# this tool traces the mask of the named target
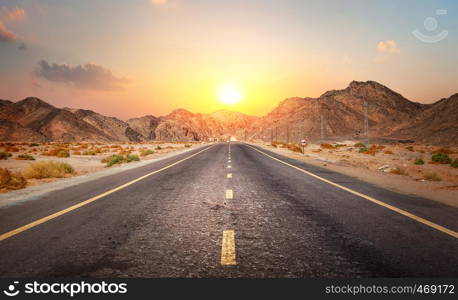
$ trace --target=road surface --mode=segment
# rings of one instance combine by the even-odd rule
[[[222,143],[207,146],[141,167],[50,193],[38,199],[0,208],[0,277],[308,277],[456,277],[458,273],[458,209],[420,198],[398,194],[344,175],[286,158],[257,147],[239,143]]]

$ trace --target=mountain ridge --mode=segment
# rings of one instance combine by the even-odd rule
[[[295,142],[303,138],[313,141],[321,139],[321,131],[326,139],[345,138],[362,138],[364,134],[364,102],[368,105],[369,137],[385,137],[409,139],[424,143],[432,143],[444,145],[456,145],[458,136],[458,93],[431,104],[423,104],[409,100],[398,93],[375,81],[352,81],[345,89],[327,91],[317,98],[303,97],[293,97],[284,99],[274,109],[264,116],[251,116],[237,111],[222,109],[209,114],[195,113],[179,108],[164,116],[147,115],[126,120],[106,116],[91,110],[74,108],[58,108],[36,97],[29,97],[19,101],[0,100],[0,118],[3,129],[0,133],[0,140],[20,140],[24,137],[41,141],[69,141],[136,142],[154,140],[201,140],[224,139],[234,136],[239,139],[247,138],[268,140],[272,139]]]

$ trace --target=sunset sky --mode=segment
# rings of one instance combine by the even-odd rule
[[[414,101],[429,103],[458,92],[458,1],[454,0],[378,0],[336,0],[318,1],[290,0],[49,0],[0,0],[0,99],[19,100],[29,96],[36,96],[58,107],[85,108],[124,119],[148,114],[164,115],[179,107],[195,112],[209,113],[221,109],[229,109],[255,115],[265,115],[286,97],[317,97],[327,90],[344,88],[353,80],[376,80]],[[219,91],[229,85],[243,96],[240,102],[221,101]],[[445,29],[449,34],[440,41],[429,43],[422,41],[412,33],[416,29],[428,37],[440,36]]]

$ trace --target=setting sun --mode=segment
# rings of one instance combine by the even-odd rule
[[[232,105],[236,104],[242,100],[243,96],[241,92],[237,87],[233,86],[224,86],[219,89],[218,93],[218,97],[221,102],[228,105]]]

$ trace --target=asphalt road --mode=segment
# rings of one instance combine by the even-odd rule
[[[395,193],[346,176],[280,156],[264,150],[271,158],[244,144],[236,143],[224,143],[201,148],[141,167],[50,193],[38,199],[0,208],[0,235],[32,223],[29,228],[0,240],[0,277],[331,277],[458,277],[458,238],[452,234],[458,232],[458,209],[416,197]],[[293,165],[335,183],[432,222],[433,227],[293,168]],[[62,210],[123,185],[147,174],[151,175],[68,212]],[[63,212],[59,216],[46,220],[35,226],[33,222],[57,212]],[[449,229],[449,233],[435,229],[434,224]],[[222,253],[229,254],[229,261],[223,264]],[[230,233],[223,242],[223,232],[233,233],[233,241]],[[280,159],[290,165],[279,162],[271,157]]]

